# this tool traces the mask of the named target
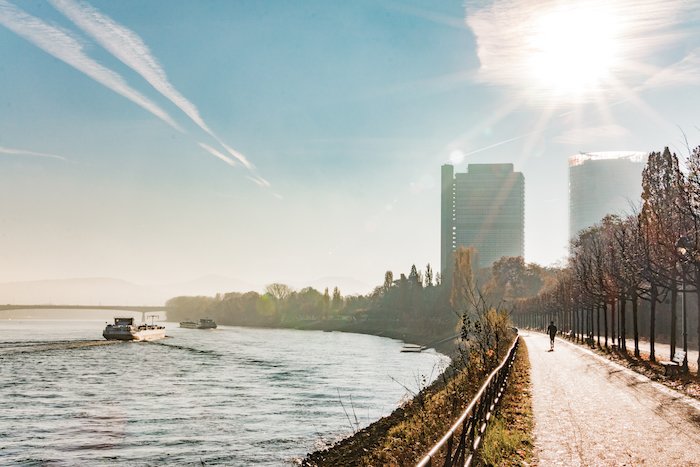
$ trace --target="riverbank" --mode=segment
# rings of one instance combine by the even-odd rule
[[[456,351],[459,338],[456,328],[448,326],[421,326],[421,323],[409,321],[400,322],[396,320],[370,320],[358,321],[336,320],[295,320],[284,322],[275,327],[304,330],[321,330],[327,332],[347,332],[385,337],[400,340],[408,344],[413,344],[435,349],[437,352],[449,355]]]
[[[444,434],[476,393],[486,376],[485,372],[467,368],[456,369],[453,365],[434,382],[392,413],[327,449],[310,453],[302,462],[302,466],[311,467],[372,465],[393,466],[415,465],[420,459]],[[498,421],[487,429],[484,447],[488,450],[480,459],[484,465],[526,465],[532,458],[532,421],[529,389],[529,366],[527,349],[523,344],[518,352],[504,402],[496,417]],[[492,464],[487,463],[494,460],[502,461],[504,453],[509,457],[509,462]]]

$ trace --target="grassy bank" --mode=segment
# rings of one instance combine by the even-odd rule
[[[448,370],[441,377],[387,417],[383,418],[352,436],[341,441],[327,450],[312,453],[301,464],[308,467],[353,466],[412,466],[441,437],[478,389],[478,384],[468,382],[470,375],[465,372],[455,373]]]
[[[488,427],[480,451],[477,455],[475,465],[480,466],[493,466],[504,467],[527,466],[533,465],[533,421],[530,386],[530,366],[527,348],[521,340],[508,383],[507,389],[501,402],[497,413]]]
[[[328,449],[310,454],[301,464],[308,467],[344,466],[413,466],[444,434],[470,401],[485,379],[483,369],[464,367],[461,371],[449,370],[436,381],[394,412]],[[484,453],[478,458],[482,465],[498,465],[509,466],[524,465],[532,459],[532,418],[529,387],[529,362],[526,346],[520,345],[509,384],[503,399],[503,405],[487,432],[483,447]]]

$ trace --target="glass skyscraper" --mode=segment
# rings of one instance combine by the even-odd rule
[[[573,237],[581,231],[599,222],[608,214],[631,214],[640,208],[642,189],[642,173],[647,161],[648,153],[626,151],[609,152],[582,153],[569,157],[569,238]]]
[[[490,266],[503,256],[522,256],[524,252],[524,178],[521,172],[514,172],[513,164],[469,164],[466,173],[454,173],[454,167],[450,165],[442,165],[441,222],[441,267],[443,273],[452,269],[456,249],[461,245],[468,247],[472,245],[477,249],[479,256],[479,267]]]

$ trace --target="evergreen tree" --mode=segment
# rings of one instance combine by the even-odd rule
[[[339,289],[337,286],[334,288],[333,295],[331,305],[332,310],[337,313],[341,308],[342,306],[342,297],[340,293]]]

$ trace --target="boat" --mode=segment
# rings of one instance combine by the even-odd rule
[[[217,324],[211,319],[205,318],[199,320],[199,323],[193,321],[188,318],[184,321],[179,323],[181,328],[202,329],[213,329],[217,328]]]
[[[421,345],[405,344],[404,345],[400,351],[405,353],[408,352],[415,352],[419,353],[423,351],[426,347]]]
[[[118,317],[114,319],[114,324],[108,324],[103,332],[103,336],[108,340],[124,340],[147,341],[161,339],[165,337],[165,327],[152,324],[150,325],[146,323],[136,326],[133,317]]]
[[[180,327],[183,328],[190,328],[194,329],[197,328],[197,323],[193,321],[191,321],[188,317],[185,321],[181,322],[180,323]]]

